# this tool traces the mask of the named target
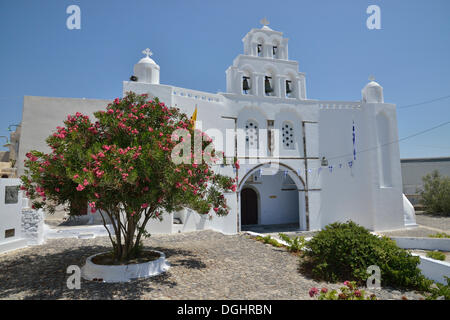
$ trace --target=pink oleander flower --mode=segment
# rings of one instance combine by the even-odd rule
[[[76,189],[77,191],[81,191],[84,190],[84,186],[80,184],[79,184]]]
[[[88,180],[86,179],[84,179],[83,185],[86,186],[89,184]]]
[[[145,209],[146,208],[149,206],[147,203],[145,203],[141,205],[141,208]]]
[[[78,179],[79,177],[78,173],[77,175],[76,173],[73,177],[73,179]]]
[[[220,208],[217,207],[213,208],[213,210],[217,213],[219,209]]]
[[[316,288],[314,287],[310,289],[309,293],[310,297],[313,297],[319,293],[319,290]]]

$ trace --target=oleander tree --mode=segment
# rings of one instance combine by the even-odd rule
[[[236,191],[235,179],[212,172],[211,167],[216,161],[223,161],[223,154],[214,150],[212,139],[202,132],[194,129],[192,121],[177,108],[169,107],[157,99],[148,100],[146,95],[138,95],[131,92],[121,99],[117,98],[107,106],[106,111],[94,112],[95,123],[89,117],[80,113],[68,116],[63,125],[45,140],[52,151],[48,153],[30,151],[25,162],[25,173],[21,178],[23,183],[22,188],[31,200],[34,208],[42,208],[53,214],[57,205],[64,205],[70,207],[69,215],[79,215],[79,208],[69,205],[75,203],[88,203],[91,212],[100,211],[105,227],[111,221],[113,231],[107,229],[113,247],[114,261],[125,262],[138,256],[141,252],[143,237],[148,236],[145,227],[153,219],[163,220],[163,214],[187,207],[210,217],[214,213],[219,216],[228,215],[228,207],[223,193]]]

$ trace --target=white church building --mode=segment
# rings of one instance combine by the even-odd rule
[[[272,225],[291,225],[300,230],[317,230],[333,222],[351,220],[371,230],[387,230],[403,228],[414,221],[414,211],[402,194],[402,181],[399,152],[396,108],[394,104],[384,102],[382,87],[373,80],[363,87],[361,101],[322,101],[307,98],[305,74],[299,71],[298,62],[289,60],[288,41],[281,32],[274,31],[265,24],[262,28],[250,30],[243,39],[243,54],[238,55],[226,72],[226,93],[207,93],[159,83],[160,68],[152,58],[149,50],[144,51],[145,55],[135,66],[130,81],[123,81],[123,95],[130,91],[159,98],[165,104],[179,108],[189,116],[197,109],[197,127],[215,139],[216,149],[225,151],[225,156],[239,159],[240,169],[226,164],[213,166],[215,171],[238,179],[236,192],[226,194],[227,202],[231,210],[229,216],[210,219],[189,210],[168,214],[162,222],[151,222],[148,231],[167,233],[205,229],[212,229],[231,234],[253,226]],[[103,100],[38,97],[26,96],[24,100],[23,114],[17,164],[19,174],[23,173],[23,160],[30,149],[49,151],[45,144],[45,138],[70,114],[81,112],[91,116],[94,112],[105,108],[110,101]]]

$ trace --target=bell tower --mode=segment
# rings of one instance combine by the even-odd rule
[[[260,21],[263,26],[259,29],[253,29],[242,39],[244,46],[244,54],[239,55],[234,61],[232,66],[229,67],[226,72],[227,80],[227,92],[239,95],[246,95],[264,97],[276,97],[286,99],[306,99],[305,84],[305,75],[298,71],[298,62],[288,60],[288,39],[283,37],[281,32],[272,30],[269,26],[269,22],[265,18]]]

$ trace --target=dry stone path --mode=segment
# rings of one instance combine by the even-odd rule
[[[145,240],[145,246],[164,252],[172,266],[167,273],[153,278],[138,280],[122,284],[111,284],[82,281],[80,290],[69,290],[66,286],[67,275],[66,268],[70,265],[82,266],[86,258],[92,254],[109,250],[110,246],[107,236],[93,239],[54,239],[41,246],[31,247],[0,255],[0,299],[226,299],[310,299],[308,292],[311,287],[339,288],[338,284],[319,283],[306,277],[298,272],[298,258],[282,248],[276,248],[251,239],[245,233],[229,236],[211,231],[196,232],[168,235],[157,235]],[[402,292],[388,289],[384,289],[376,295],[384,299],[401,299],[402,294],[411,299],[419,299],[421,296],[413,292]]]

